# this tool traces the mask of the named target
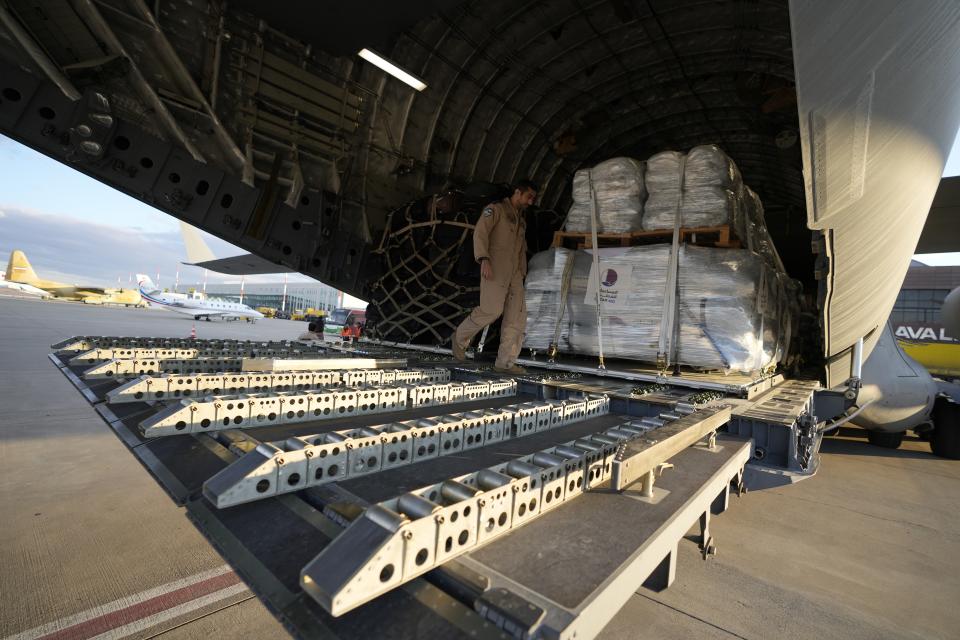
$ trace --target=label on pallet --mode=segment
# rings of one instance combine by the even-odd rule
[[[602,257],[606,251],[602,251],[598,262],[600,278],[597,273],[597,265],[591,266],[587,287],[583,304],[596,306],[598,283],[600,287],[600,300],[604,308],[610,308],[614,309],[627,307],[627,297],[632,288],[632,269],[619,266],[615,267],[608,267],[603,264]]]

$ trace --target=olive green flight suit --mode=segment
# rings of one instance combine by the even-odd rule
[[[480,293],[480,303],[457,328],[453,339],[466,350],[475,335],[502,315],[500,343],[496,364],[500,368],[508,368],[513,365],[520,351],[526,326],[526,309],[523,284],[527,271],[526,248],[526,223],[521,213],[514,208],[508,197],[484,208],[474,232],[474,258],[479,262],[484,258],[489,259],[493,274],[491,279],[481,278]]]

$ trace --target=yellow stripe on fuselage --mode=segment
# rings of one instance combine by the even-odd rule
[[[960,343],[924,342],[909,342],[899,341],[900,345],[907,354],[926,368],[930,373],[938,375],[960,376]]]

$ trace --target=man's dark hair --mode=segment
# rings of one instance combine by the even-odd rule
[[[521,179],[514,185],[514,189],[523,192],[530,191],[539,192],[539,186],[531,180],[527,179]]]

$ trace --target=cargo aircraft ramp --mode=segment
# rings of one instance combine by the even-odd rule
[[[730,422],[732,407],[724,403],[689,403],[689,390],[632,400],[569,381],[555,384],[492,375],[482,367],[456,365],[439,354],[334,345],[299,350],[295,345],[83,337],[58,342],[49,358],[85,396],[108,425],[244,579],[297,635],[352,637],[389,628],[396,637],[418,637],[426,630],[444,637],[595,636],[637,588],[665,589],[675,579],[677,543],[699,522],[704,559],[716,548],[708,525],[744,487],[744,469],[754,452],[752,440],[717,432]],[[176,370],[139,371],[132,364],[103,376],[103,362],[178,362]],[[215,356],[240,358],[236,371],[209,373],[201,364]]]

